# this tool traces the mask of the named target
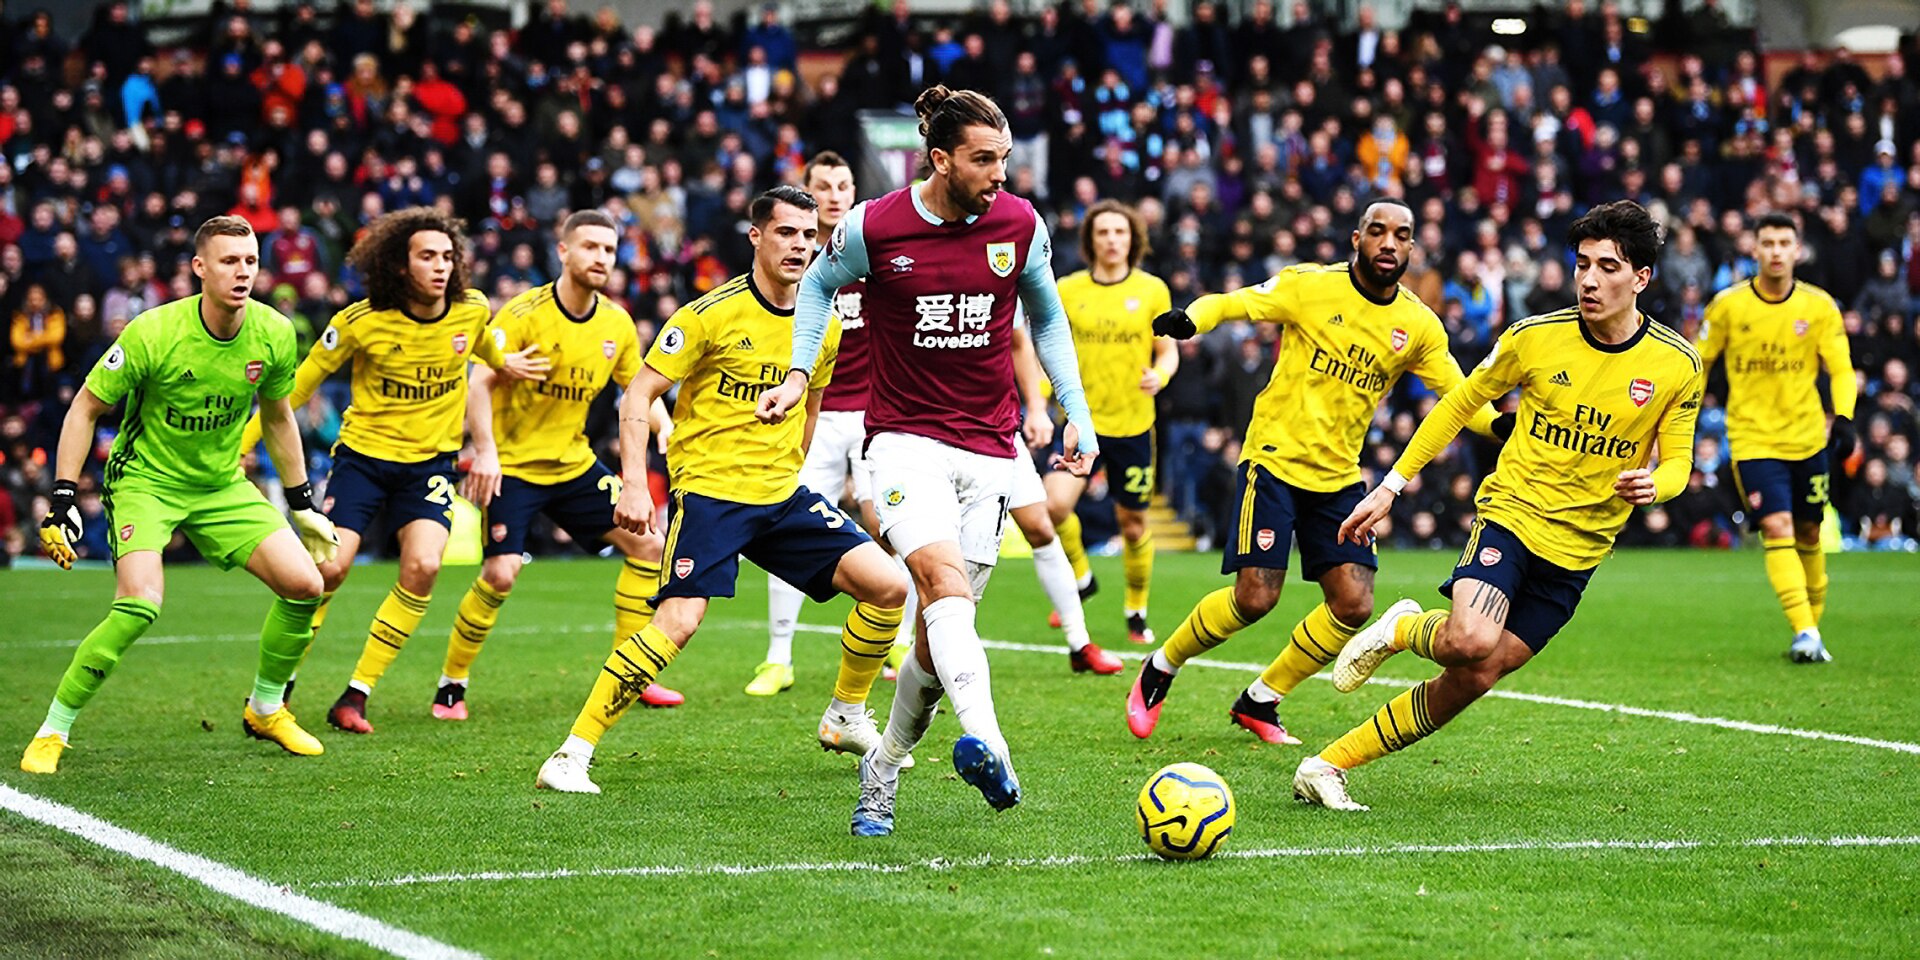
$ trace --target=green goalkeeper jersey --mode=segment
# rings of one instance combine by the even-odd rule
[[[299,358],[294,327],[286,317],[260,302],[248,302],[240,329],[230,340],[217,339],[200,318],[200,294],[147,310],[132,320],[86,378],[85,387],[107,405],[126,401],[121,427],[107,460],[105,480],[109,490],[139,486],[175,489],[217,489],[245,477],[240,467],[242,430],[252,410],[254,395],[273,401],[290,395]]]

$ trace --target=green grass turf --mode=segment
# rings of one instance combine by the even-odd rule
[[[536,767],[564,735],[610,640],[612,563],[581,560],[531,564],[476,668],[469,723],[439,723],[427,711],[453,611],[472,569],[446,571],[427,620],[372,700],[372,737],[330,731],[320,716],[346,678],[393,567],[359,567],[336,602],[293,705],[329,745],[324,758],[293,759],[238,732],[266,591],[242,575],[172,568],[164,615],[83,715],[60,775],[33,779],[5,764],[0,781],[429,937],[495,956],[1371,956],[1413,947],[1448,955],[1647,956],[1920,955],[1920,847],[1741,846],[1755,838],[1920,835],[1920,755],[1512,700],[1486,700],[1426,742],[1354,774],[1354,794],[1374,812],[1345,816],[1294,804],[1289,783],[1298,759],[1367,717],[1393,690],[1373,685],[1348,698],[1309,680],[1282,708],[1304,748],[1263,747],[1224,720],[1246,672],[1193,667],[1180,675],[1154,740],[1139,743],[1124,730],[1123,677],[1070,676],[1064,655],[992,650],[996,701],[1028,798],[1017,810],[995,815],[947,767],[957,724],[943,712],[903,783],[894,838],[849,838],[846,823],[857,788],[852,759],[820,752],[811,732],[830,689],[837,646],[825,633],[799,636],[797,687],[768,702],[739,692],[763,653],[764,579],[752,570],[665,678],[691,698],[679,711],[636,711],[603,742],[595,772],[603,797],[559,796],[531,789]],[[1600,569],[1573,624],[1505,689],[1920,744],[1910,693],[1920,670],[1920,557],[1837,555],[1824,631],[1838,660],[1813,669],[1785,663],[1786,630],[1754,550],[1740,553],[1623,553]],[[358,955],[356,948],[0,812],[0,956]],[[1700,841],[1690,849],[1520,850],[1230,858],[1183,866],[1142,860],[1131,804],[1148,773],[1179,759],[1207,763],[1230,781],[1240,808],[1229,850],[1624,840]],[[75,642],[105,610],[111,574],[96,571],[1,574],[0,724],[9,751],[25,746]],[[1011,560],[997,575],[979,625],[994,640],[1055,644],[1029,563]],[[900,870],[603,876],[346,886],[419,873],[878,863]],[[1200,595],[1224,583],[1212,555],[1159,557],[1153,623],[1164,638]],[[1318,592],[1294,582],[1271,617],[1215,652],[1217,660],[1265,663]],[[1431,601],[1449,555],[1384,555],[1379,607],[1404,594]],[[1119,561],[1099,559],[1105,589],[1089,605],[1097,640],[1122,649]],[[1431,666],[1403,657],[1382,672],[1413,680]],[[803,615],[812,624],[836,624],[845,602]],[[1073,863],[989,862],[1067,856]]]

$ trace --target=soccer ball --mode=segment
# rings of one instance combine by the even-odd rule
[[[1232,793],[1223,779],[1211,769],[1197,763],[1175,763],[1154,773],[1138,795],[1137,815],[1143,841],[1159,857],[1174,860],[1194,860],[1206,858],[1216,852],[1232,831],[1235,820],[1235,807]]]

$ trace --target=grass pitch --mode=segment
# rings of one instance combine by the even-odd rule
[[[1270,748],[1227,724],[1225,711],[1251,670],[1199,667],[1182,672],[1151,742],[1126,734],[1122,703],[1130,677],[1070,676],[1060,643],[1026,561],[1007,562],[978,618],[983,636],[1024,647],[991,650],[997,705],[1028,800],[996,815],[948,769],[956,722],[943,712],[902,784],[896,836],[875,841],[847,836],[857,786],[852,758],[820,752],[811,735],[830,688],[838,644],[824,631],[799,636],[795,690],[766,702],[739,692],[763,654],[764,578],[751,570],[664,679],[691,700],[678,711],[636,711],[603,742],[595,769],[602,797],[558,796],[531,788],[537,765],[561,740],[611,640],[611,562],[542,560],[527,568],[475,670],[468,723],[439,723],[427,711],[453,611],[473,569],[445,571],[429,616],[371,702],[376,734],[356,738],[324,727],[323,711],[344,683],[393,567],[361,566],[337,600],[292,704],[329,753],[301,760],[239,734],[266,591],[244,575],[173,567],[164,614],[82,716],[59,775],[35,779],[13,769],[77,640],[103,613],[112,588],[108,571],[0,573],[0,726],[8,752],[0,782],[423,936],[489,956],[941,957],[1378,955],[1413,948],[1446,955],[1911,956],[1920,953],[1920,716],[1910,706],[1920,667],[1920,557],[1836,555],[1824,629],[1835,663],[1795,668],[1781,657],[1788,635],[1755,553],[1623,553],[1601,567],[1572,625],[1503,689],[1547,699],[1488,699],[1415,748],[1356,772],[1352,790],[1374,812],[1347,816],[1295,805],[1289,784],[1297,761],[1372,713],[1395,689],[1374,684],[1349,697],[1309,680],[1281,710],[1306,747]],[[362,956],[376,953],[0,811],[0,956]],[[1148,773],[1178,759],[1207,763],[1231,782],[1240,810],[1225,856],[1192,865],[1149,861],[1132,825],[1132,801]],[[1213,555],[1162,555],[1151,622],[1164,638],[1199,596],[1224,583]],[[1214,653],[1220,663],[1265,664],[1318,591],[1294,581],[1273,615]],[[1451,555],[1383,555],[1378,607],[1404,594],[1432,602]],[[1089,604],[1097,641],[1123,652],[1118,560],[1095,560],[1107,588]],[[1432,666],[1404,656],[1382,672],[1406,682]],[[804,612],[808,624],[838,625],[845,602]],[[879,683],[874,701],[883,719],[892,685]]]

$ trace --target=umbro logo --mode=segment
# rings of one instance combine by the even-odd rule
[[[194,382],[197,378],[191,369],[188,369],[183,372],[179,378],[179,382]]]
[[[910,272],[915,261],[911,257],[904,255],[899,255],[888,262],[894,267],[895,272]]]
[[[1563,370],[1554,375],[1550,380],[1550,383],[1557,386],[1571,386],[1571,381],[1567,372]]]
[[[1335,314],[1327,321],[1330,325],[1343,326],[1344,322],[1343,316],[1339,314]]]
[[[735,344],[735,349],[749,351],[753,350],[754,346],[749,336],[744,336]]]

